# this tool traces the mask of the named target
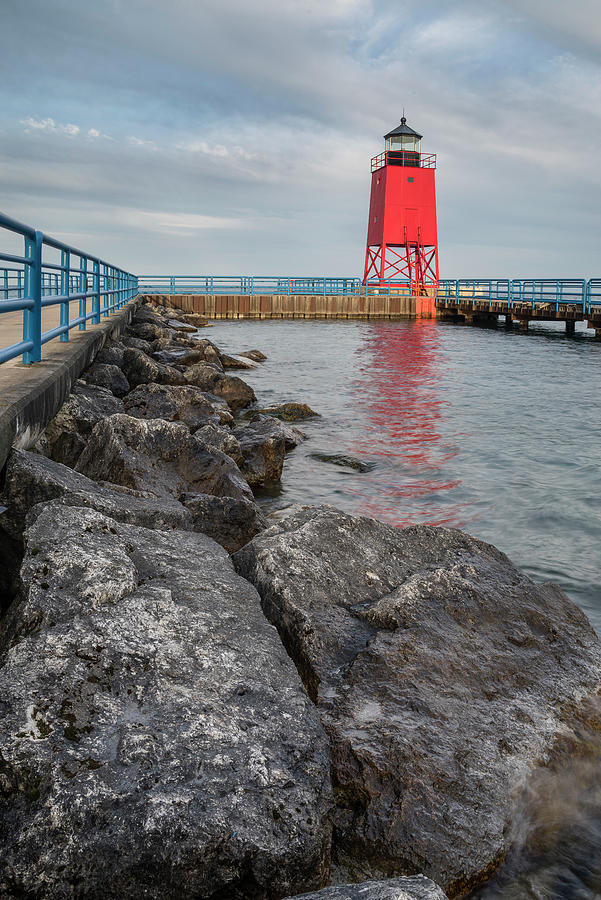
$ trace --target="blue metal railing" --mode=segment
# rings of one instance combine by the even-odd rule
[[[584,315],[590,313],[591,308],[601,306],[601,279],[552,278],[522,279],[476,279],[440,280],[437,286],[436,301],[469,303],[473,306],[488,303],[489,310],[493,308],[493,304],[501,302],[509,307],[528,305],[533,309],[542,305],[552,307],[557,312],[560,306],[574,306]]]
[[[587,286],[587,301],[589,310],[601,306],[601,278],[588,279]]]
[[[23,354],[23,363],[28,364],[41,360],[41,346],[57,337],[68,342],[70,329],[85,330],[88,322],[99,324],[102,316],[107,316],[122,307],[138,293],[137,277],[94,256],[76,249],[0,213],[0,233],[8,240],[6,232],[24,238],[23,254],[0,251],[0,263],[11,264],[0,270],[0,345],[2,341],[2,315],[13,312],[22,312],[22,340],[0,348],[0,364]],[[42,310],[54,306],[60,306],[60,325],[43,331]],[[71,319],[70,303],[78,300],[78,314]],[[56,259],[53,263],[49,258],[53,250]]]
[[[141,275],[139,279],[139,293],[160,294],[242,295],[341,295],[345,296],[358,295],[362,288],[362,280],[354,277],[303,276],[299,277],[275,276],[152,275]],[[408,280],[389,280],[371,279],[366,286],[368,293],[391,294],[410,294],[412,289]]]

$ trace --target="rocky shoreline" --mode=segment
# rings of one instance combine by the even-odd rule
[[[234,373],[261,364],[261,351],[231,356],[200,335],[201,319],[142,304],[120,339],[105,345],[32,451],[11,451],[2,485],[0,531],[2,612],[0,646],[0,898],[146,898],[388,900],[464,897],[487,882],[516,846],[515,816],[535,777],[597,752],[601,718],[601,645],[582,612],[554,584],[536,585],[495,548],[456,530],[417,526],[403,530],[327,507],[296,507],[273,519],[262,514],[252,489],[280,480],[286,454],[304,439],[302,420],[317,413],[298,402],[260,411],[252,388]]]

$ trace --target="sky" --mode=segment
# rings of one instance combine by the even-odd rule
[[[439,154],[436,174],[441,278],[601,275],[601,0],[296,0],[23,0],[0,0],[0,208],[7,214],[137,274],[362,275],[370,186],[370,158],[384,149],[383,135],[398,124],[404,108],[409,124],[424,135],[422,150]]]

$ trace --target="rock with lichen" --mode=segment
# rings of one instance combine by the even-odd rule
[[[280,519],[233,556],[237,570],[258,588],[267,617],[276,626],[318,708],[331,742],[337,801],[334,859],[347,879],[423,873],[456,898],[488,878],[509,851],[515,798],[534,771],[562,754],[574,754],[582,735],[601,730],[601,644],[583,613],[555,584],[535,584],[495,548],[458,530],[418,526],[400,530],[368,518],[349,516],[330,507],[307,507]]]
[[[331,793],[327,742],[316,712],[275,632],[263,616],[255,589],[235,573],[226,552],[208,537],[188,532],[168,533],[122,524],[91,509],[71,508],[52,502],[33,511],[20,578],[20,599],[10,608],[0,644],[0,896],[63,900],[67,897],[172,900],[223,898],[265,900],[319,888],[328,874]]]

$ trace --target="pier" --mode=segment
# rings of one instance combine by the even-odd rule
[[[434,314],[434,290],[418,294],[407,279],[385,281],[374,279],[363,284],[360,278],[264,276],[191,276],[165,275],[161,276],[139,276],[138,289],[141,295],[147,296],[159,304],[176,306],[212,319],[235,318],[398,319],[432,318]]]
[[[516,323],[525,331],[531,321],[564,321],[567,335],[574,333],[576,322],[585,322],[601,340],[601,278],[473,279],[440,279],[431,287],[406,279],[311,276],[138,275],[35,230],[0,213],[0,363],[14,365],[20,360],[26,366],[42,361],[42,348],[50,342],[68,343],[75,333],[93,330],[137,298],[146,297],[163,306],[173,306],[213,319],[241,318],[388,319],[413,319],[438,317],[464,323],[490,325],[502,318],[507,326]]]
[[[534,279],[482,279],[440,280],[437,286],[436,299],[437,317],[479,325],[495,324],[501,316],[508,326],[516,322],[521,330],[527,331],[530,321],[557,321],[565,323],[566,334],[574,334],[576,322],[586,322],[588,327],[595,330],[595,337],[601,340],[601,279],[549,278]]]

